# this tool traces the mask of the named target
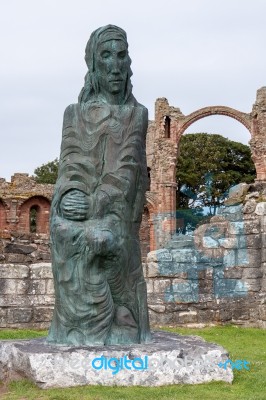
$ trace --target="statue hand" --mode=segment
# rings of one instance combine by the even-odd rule
[[[86,219],[90,208],[90,204],[89,199],[87,195],[81,191],[76,189],[72,189],[63,196],[61,200],[60,206],[61,212],[64,218],[77,221],[81,221]]]

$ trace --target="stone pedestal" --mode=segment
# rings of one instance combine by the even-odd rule
[[[233,379],[232,368],[221,366],[228,358],[228,352],[220,346],[205,341],[201,338],[196,336],[183,336],[166,332],[154,332],[152,342],[148,344],[121,346],[102,346],[80,347],[52,346],[47,344],[45,339],[0,341],[0,380],[20,379],[26,377],[42,388],[79,386],[80,385],[103,385],[110,386],[114,385],[131,386],[135,385],[148,386],[155,386],[186,383],[193,384],[213,381],[223,381],[231,383]]]

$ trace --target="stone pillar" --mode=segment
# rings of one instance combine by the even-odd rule
[[[153,137],[154,137],[153,146],[153,154],[151,168],[151,192],[156,193],[156,206],[153,213],[154,217],[153,226],[154,234],[151,234],[151,239],[154,238],[150,249],[162,247],[169,240],[176,230],[176,178],[177,144],[177,127],[179,119],[184,117],[179,108],[170,107],[166,98],[158,98],[155,104],[155,123]]]
[[[257,92],[256,102],[253,106],[251,115],[252,119],[252,137],[250,141],[250,145],[251,149],[253,162],[254,162],[257,174],[257,181],[266,181],[266,87],[261,87]]]

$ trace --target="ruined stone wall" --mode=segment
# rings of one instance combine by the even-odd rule
[[[27,234],[32,233],[30,221],[32,209],[34,211],[36,233],[41,234],[49,234],[49,221],[50,205],[53,192],[53,185],[47,184],[37,184],[34,179],[25,174],[16,173],[11,179],[11,182],[6,182],[6,180],[1,178],[0,181],[0,237],[5,238],[10,238],[15,235],[20,234]]]
[[[50,326],[54,304],[54,290],[52,272],[50,264],[42,263],[28,265],[22,264],[0,264],[0,328],[23,328],[44,329]]]
[[[149,124],[147,139],[148,166],[150,170],[151,181],[149,198],[147,203],[150,210],[150,218],[152,226],[150,235],[151,239],[151,249],[154,250],[163,247],[176,231],[176,220],[175,216],[176,204],[176,167],[179,150],[179,142],[182,135],[189,126],[198,120],[213,115],[223,115],[235,119],[245,126],[249,132],[251,137],[250,144],[252,157],[256,170],[258,181],[266,181],[266,87],[262,87],[257,92],[256,101],[250,113],[245,113],[226,106],[208,106],[195,111],[188,115],[184,115],[179,108],[170,106],[166,98],[160,98],[156,100],[155,107],[155,121]]]
[[[226,206],[207,224],[200,225],[193,236],[175,236],[167,244],[165,248],[150,252],[146,261],[143,265],[145,278],[147,283],[149,314],[152,325],[181,325],[199,326],[214,324],[232,323],[247,326],[266,327],[266,185],[257,183],[253,185],[240,184],[232,190]],[[12,241],[4,241],[5,259],[0,262],[0,328],[12,327],[43,328],[49,327],[54,301],[54,294],[51,264],[42,262],[48,255],[48,238],[33,238],[19,237]]]
[[[49,228],[50,206],[54,188],[53,184],[37,184],[34,179],[28,176],[28,174],[16,173],[11,179],[10,183],[0,177],[0,260],[13,263],[13,259],[21,260],[17,262],[28,262],[29,257],[24,259],[22,253],[18,257],[17,249],[14,248],[14,256],[11,255],[12,251],[10,245],[6,247],[8,240],[14,241],[22,246],[25,242],[27,245],[32,244],[33,248],[40,247],[37,259],[29,262],[37,262],[41,260],[48,260],[49,247],[43,251],[43,240],[47,240],[48,244]],[[150,232],[149,212],[146,206],[143,215],[143,220],[141,226],[140,233],[142,257],[146,258],[147,254],[150,250]],[[32,233],[30,221],[32,208],[35,210],[36,226],[36,231]],[[39,258],[41,253],[44,253],[43,258]],[[34,253],[33,258],[35,258],[36,251],[30,255]],[[38,241],[41,240],[40,246]]]
[[[172,238],[163,249],[150,252],[148,256],[144,271],[147,283],[149,311],[152,325],[182,325],[201,326],[207,324],[232,323],[247,326],[266,327],[266,252],[265,248],[266,240],[266,185],[248,185],[244,184],[238,186],[233,190],[226,206],[207,224],[200,225],[193,236],[177,236]],[[245,196],[244,203],[239,203],[239,199],[243,198],[245,191],[249,191]]]
[[[2,263],[19,264],[30,264],[42,262],[50,262],[51,260],[49,234],[41,234],[19,233],[13,232],[13,236],[5,238],[0,238],[0,266]]]

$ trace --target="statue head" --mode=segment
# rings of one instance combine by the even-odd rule
[[[100,94],[107,98],[114,98],[120,104],[124,104],[132,93],[132,85],[130,79],[132,72],[130,67],[131,61],[128,52],[128,46],[126,32],[122,29],[113,25],[107,25],[96,30],[92,33],[86,47],[85,54],[85,60],[88,67],[88,72],[85,77],[85,83],[79,97],[79,102],[86,102],[91,98],[97,98]]]

